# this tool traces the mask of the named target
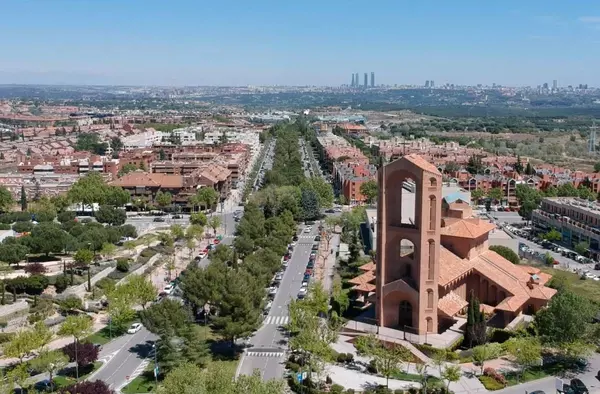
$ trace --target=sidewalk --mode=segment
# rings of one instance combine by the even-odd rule
[[[60,337],[50,342],[46,347],[49,350],[58,350],[74,341],[74,337]],[[102,329],[107,326],[106,321],[106,313],[100,313],[92,317],[94,321],[92,329],[92,332],[96,332]],[[0,367],[5,367],[20,361],[16,358],[4,358],[0,360]],[[26,361],[36,356],[32,356],[25,359]]]
[[[352,388],[356,390],[363,390],[370,384],[385,384],[386,379],[355,370],[331,364],[328,368],[329,375],[333,381],[347,388]],[[487,391],[478,379],[474,375],[468,365],[464,366],[460,365],[463,372],[463,375],[459,381],[450,385],[450,389],[456,394],[471,393],[483,393]],[[358,355],[353,344],[347,342],[351,337],[340,335],[337,342],[330,346],[338,353],[348,353],[353,354],[355,360],[364,363],[368,363],[371,358]],[[412,387],[419,387],[419,383],[389,379],[389,387],[392,389],[406,389]],[[425,362],[428,365],[427,374],[440,378],[439,368],[434,365],[430,362]],[[412,374],[417,374],[416,368],[414,363],[405,363],[401,366],[403,371]],[[412,352],[416,349],[411,344],[400,343]],[[421,353],[423,359],[430,360]]]

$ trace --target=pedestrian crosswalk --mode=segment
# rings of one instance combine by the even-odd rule
[[[264,352],[248,351],[245,355],[252,357],[282,357],[284,354],[284,352]]]
[[[298,238],[301,239],[307,239],[314,240],[315,236],[316,235],[310,235],[302,234],[304,235],[299,235]]]
[[[289,321],[289,316],[267,316],[265,319],[264,324],[267,325],[271,324],[274,325],[286,325]]]

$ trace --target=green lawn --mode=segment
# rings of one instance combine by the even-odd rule
[[[77,382],[77,380],[75,377],[75,369],[73,368],[68,371],[66,375],[58,375],[53,377],[53,381],[56,388],[61,388],[66,387],[73,384]],[[95,371],[98,370],[103,363],[98,361],[93,364],[93,367],[89,368],[86,370],[80,370],[80,376],[79,380],[81,381],[83,380]]]
[[[126,386],[121,390],[121,393],[126,394],[136,394],[149,393],[155,391],[156,388],[155,381],[152,369],[154,367],[153,364],[146,371],[139,376],[134,379]]]
[[[541,270],[554,276],[552,280],[557,282],[564,280],[573,292],[587,298],[596,303],[600,303],[600,283],[590,279],[582,280],[578,274],[555,269],[548,267],[540,267]]]
[[[517,374],[513,373],[505,374],[507,380],[508,386],[513,386],[518,384],[540,379],[553,375],[554,368],[550,369],[546,369],[539,367],[535,368],[531,368],[517,378]]]

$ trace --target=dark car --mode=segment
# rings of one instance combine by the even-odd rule
[[[315,244],[313,245],[311,250],[314,251],[318,250],[319,249],[319,245],[317,244]]]
[[[547,394],[544,391],[540,390],[535,390],[537,391],[527,392],[530,394]]]
[[[313,269],[314,267],[314,263],[313,261],[309,261],[307,265],[307,269]]]
[[[313,221],[305,221],[305,225],[314,225],[315,222]]]
[[[181,219],[184,217],[181,215],[173,215],[172,218],[175,219]]]
[[[319,242],[317,241],[321,241],[321,238],[318,234],[316,237],[315,235],[314,241]]]
[[[324,212],[326,213],[330,213],[331,215],[331,213],[335,213],[335,210],[333,209],[328,209]]]
[[[571,387],[576,394],[589,394],[589,392],[585,384],[579,379],[571,379],[570,384]]]
[[[153,219],[153,222],[165,222],[165,219],[161,217],[157,217]]]
[[[303,279],[303,281],[309,281],[311,278],[311,274],[307,273],[305,273]]]
[[[293,241],[298,241],[298,235],[294,235],[293,237]]]

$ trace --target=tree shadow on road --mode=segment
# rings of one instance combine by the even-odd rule
[[[155,342],[153,341],[145,341],[147,342],[137,344],[133,346],[128,349],[130,353],[133,353],[137,355],[141,358],[145,358],[149,356],[150,355],[153,348]]]

